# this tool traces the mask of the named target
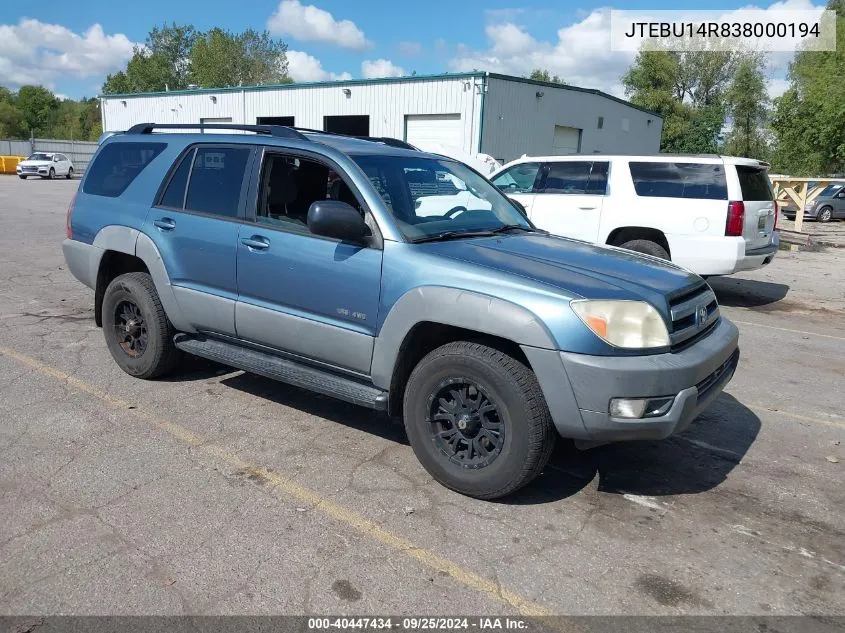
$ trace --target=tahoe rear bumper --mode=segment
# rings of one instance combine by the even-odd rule
[[[707,336],[681,352],[639,356],[591,356],[530,348],[523,348],[536,373],[558,431],[563,437],[600,442],[664,438],[684,431],[697,416],[712,403],[732,377],[739,359],[738,330],[734,324],[722,317],[714,330]],[[616,398],[672,398],[672,404],[666,414],[648,418],[619,418],[610,415],[610,401]]]

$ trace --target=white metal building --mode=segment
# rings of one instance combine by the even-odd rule
[[[109,131],[123,130],[137,123],[196,123],[281,124],[358,135],[400,138],[422,149],[449,146],[470,154],[485,153],[504,163],[520,156],[583,153],[649,154],[658,152],[663,122],[659,116],[603,92],[483,72],[458,74],[214,89],[102,96],[103,129]]]

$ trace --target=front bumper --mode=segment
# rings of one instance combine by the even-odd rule
[[[639,356],[591,356],[558,351],[565,381],[546,375],[553,367],[548,358],[538,353],[526,353],[538,377],[559,434],[565,437],[598,442],[662,439],[685,430],[695,418],[713,402],[733,376],[739,359],[738,330],[734,324],[722,317],[712,333],[681,352]],[[608,410],[612,398],[655,398],[675,397],[671,407],[664,415],[652,418],[632,419],[612,417]]]

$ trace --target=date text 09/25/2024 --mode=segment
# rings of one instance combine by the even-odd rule
[[[422,630],[525,630],[530,627],[525,619],[505,617],[403,617],[399,618],[383,617],[323,617],[323,618],[308,618],[308,630],[315,630]]]

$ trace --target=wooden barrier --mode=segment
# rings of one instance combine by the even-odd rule
[[[795,232],[801,232],[803,227],[803,211],[806,204],[816,198],[826,186],[832,183],[845,183],[845,179],[820,177],[812,178],[798,178],[787,176],[770,175],[776,201],[779,206],[787,204],[794,204],[797,208],[795,223]]]

